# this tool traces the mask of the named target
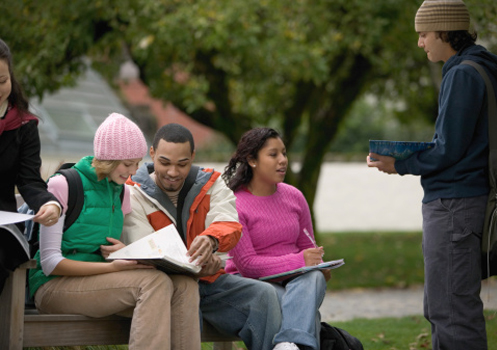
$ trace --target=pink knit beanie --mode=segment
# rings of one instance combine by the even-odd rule
[[[147,152],[147,144],[144,135],[138,126],[133,122],[121,114],[116,113],[112,113],[103,122],[96,131],[94,139],[94,154],[96,159],[103,160],[119,160],[143,158]]]

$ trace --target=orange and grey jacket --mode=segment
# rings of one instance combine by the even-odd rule
[[[211,169],[199,169],[194,184],[186,195],[182,212],[182,221],[185,228],[187,249],[195,237],[201,235],[211,235],[219,241],[218,252],[226,252],[233,248],[241,237],[242,226],[239,222],[235,204],[236,198],[231,190],[226,186],[219,173]],[[129,244],[170,224],[176,224],[176,208],[165,193],[157,186],[154,180],[150,175],[154,170],[153,163],[144,163],[137,172],[127,183],[130,187],[132,211],[125,218],[122,240],[125,244]],[[214,282],[225,271],[221,269],[215,274],[201,279],[207,282]]]

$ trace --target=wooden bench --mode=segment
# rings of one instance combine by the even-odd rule
[[[20,350],[24,347],[59,346],[98,345],[119,345],[128,343],[131,319],[117,316],[112,316],[101,318],[94,318],[78,315],[54,314],[47,315],[39,314],[36,309],[25,309],[25,302],[26,270],[36,266],[36,262],[32,260],[25,263],[11,273],[0,296],[0,349]],[[228,337],[221,334],[209,324],[204,321],[202,336],[202,342],[212,342],[214,350],[225,350],[232,349],[232,342],[241,340],[235,337]]]

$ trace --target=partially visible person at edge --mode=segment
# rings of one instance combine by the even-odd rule
[[[315,245],[310,211],[306,200],[301,192],[293,186],[283,183],[288,165],[285,145],[277,132],[269,128],[255,128],[245,133],[240,140],[236,150],[224,172],[223,176],[229,188],[234,191],[239,219],[243,227],[243,235],[239,242],[228,254],[234,258],[226,263],[226,272],[254,279],[321,263],[324,249]],[[292,279],[271,284],[278,293],[282,312],[282,325],[275,337],[275,350],[320,350],[320,317],[319,308],[324,298],[326,289],[326,280],[330,278],[330,270],[309,272]]]
[[[199,300],[197,283],[193,278],[180,275],[170,276],[160,271],[132,260],[117,260],[106,262],[109,253],[124,246],[119,240],[122,233],[124,216],[131,211],[129,189],[124,184],[130,175],[135,174],[141,160],[147,151],[146,141],[138,126],[122,115],[113,112],[97,129],[94,140],[94,156],[83,157],[74,167],[80,175],[85,193],[83,209],[73,225],[63,231],[63,227],[68,199],[68,184],[65,176],[57,175],[49,178],[48,189],[55,194],[64,207],[63,215],[57,224],[51,227],[41,226],[40,248],[35,257],[38,262],[36,269],[30,270],[29,281],[30,291],[34,296],[35,304],[40,313],[56,313],[79,314],[91,317],[102,317],[115,314],[132,318],[129,342],[129,349],[163,349],[200,350]]]
[[[47,191],[47,186],[40,173],[41,162],[40,153],[40,142],[37,125],[39,120],[28,111],[29,106],[28,101],[23,94],[21,86],[15,78],[11,51],[5,42],[0,39],[0,160],[1,164],[0,171],[0,211],[17,212],[17,204],[15,193],[16,186],[23,200],[37,213],[33,220],[42,224],[49,226],[56,223],[60,215],[61,208],[55,197]],[[10,245],[18,242],[5,242],[5,235],[0,244],[0,292],[2,291],[5,281],[9,273],[28,258],[24,254],[20,254],[21,248],[14,248]],[[18,229],[23,229],[21,224]]]
[[[241,226],[238,220],[233,192],[227,188],[219,173],[211,169],[204,169],[192,165],[195,157],[194,138],[188,129],[178,124],[168,124],[159,129],[156,134],[150,152],[152,163],[145,163],[127,183],[133,186],[131,190],[132,213],[126,216],[123,237],[124,243],[128,244],[171,224],[175,224],[181,237],[186,244],[191,261],[197,260],[202,269],[199,275],[200,309],[202,317],[222,333],[240,337],[248,348],[254,350],[271,350],[273,338],[281,324],[281,314],[275,290],[268,284],[228,274],[221,267],[220,257],[213,252],[227,252],[236,245],[241,235]],[[193,180],[191,188],[182,191],[189,173]],[[183,224],[177,225],[178,220]]]
[[[488,182],[488,110],[485,82],[472,66],[460,64],[465,60],[473,61],[483,66],[497,91],[497,57],[476,43],[476,33],[469,33],[470,17],[465,4],[459,0],[428,0],[423,2],[415,17],[415,30],[419,35],[418,46],[426,52],[428,60],[432,62],[444,62],[442,73],[443,77],[438,100],[439,104],[432,149],[416,153],[406,160],[400,160],[371,153],[367,158],[367,165],[389,174],[407,174],[420,175],[424,193],[422,208],[423,218],[423,251],[425,267],[425,282],[424,313],[432,327],[432,344],[434,350],[444,349],[457,350],[470,349],[475,350],[488,349],[482,302],[480,298],[481,280],[481,236],[489,187]],[[371,162],[370,157],[379,159]]]

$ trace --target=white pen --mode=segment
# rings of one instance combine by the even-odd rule
[[[303,230],[306,235],[311,241],[313,244],[315,248],[319,248],[317,244],[310,234],[306,228],[303,229]],[[322,253],[321,255],[323,258],[324,254],[324,253]]]
[[[306,235],[311,241],[313,244],[315,248],[319,248],[316,243],[315,241],[310,234],[306,228],[304,228],[303,231]]]

